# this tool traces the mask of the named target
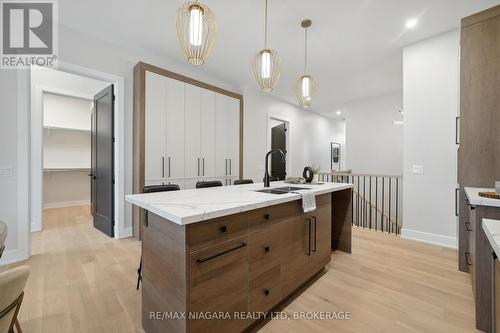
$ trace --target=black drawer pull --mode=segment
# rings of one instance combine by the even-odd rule
[[[263,218],[264,217],[266,219],[270,219],[270,214],[264,214]]]
[[[268,289],[264,289],[264,293],[267,297],[270,293],[270,290]]]
[[[308,224],[308,250],[307,255],[310,256],[311,256],[311,231],[312,223],[310,218],[306,219],[306,220]]]
[[[464,252],[466,264],[469,266],[473,265],[472,264],[471,260],[470,259],[470,253],[467,251]]]
[[[264,248],[265,252],[270,252],[271,248],[270,246],[265,246]]]
[[[314,239],[312,252],[317,252],[317,219],[314,215],[312,218],[314,222]]]
[[[246,246],[248,244],[244,243],[241,243],[241,244],[233,248],[231,248],[222,252],[206,258],[201,259],[197,259],[198,264],[199,263],[202,263],[216,258],[229,253],[233,251],[237,250]]]
[[[227,230],[227,226],[224,225],[219,228],[219,229],[221,233],[225,233]]]
[[[465,225],[466,231],[470,232],[471,230],[472,232],[472,227],[470,222],[465,222]]]

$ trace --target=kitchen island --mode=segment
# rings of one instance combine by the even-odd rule
[[[159,332],[240,332],[256,326],[269,316],[269,312],[279,307],[287,300],[324,272],[325,266],[330,262],[332,250],[351,251],[352,185],[348,184],[329,183],[322,185],[296,185],[314,193],[316,198],[316,210],[304,214],[300,195],[294,191],[264,193],[262,184],[255,184],[180,191],[130,195],[127,200],[145,210],[147,215],[143,224],[142,325],[146,333]],[[271,188],[282,188],[288,184],[273,182]]]

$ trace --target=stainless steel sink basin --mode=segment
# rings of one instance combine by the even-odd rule
[[[309,190],[309,188],[295,187],[285,186],[287,187],[272,188],[268,188],[255,191],[258,192],[272,194],[286,194],[294,191],[303,190]]]

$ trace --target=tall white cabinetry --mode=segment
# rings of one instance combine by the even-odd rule
[[[146,71],[145,94],[145,185],[151,185],[173,183],[177,184],[183,189],[195,188],[196,182],[206,180],[219,180],[225,185],[231,185],[235,179],[239,178],[239,134],[240,100],[206,89]]]

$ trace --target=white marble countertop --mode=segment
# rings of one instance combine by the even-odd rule
[[[297,200],[301,198],[300,194],[295,193],[279,194],[273,194],[254,192],[264,188],[263,183],[245,185],[217,187],[209,188],[142,194],[127,195],[126,200],[131,203],[180,225],[184,225],[214,218]],[[322,185],[307,185],[303,184],[293,185],[282,182],[271,182],[271,188],[289,186],[309,188],[317,195],[328,193],[351,188],[353,184],[331,183],[326,183]]]
[[[490,243],[498,258],[500,258],[500,221],[498,220],[484,219],[482,221],[482,227]]]
[[[465,187],[465,192],[469,201],[471,205],[483,206],[500,207],[500,199],[495,199],[487,198],[479,196],[478,192],[495,192],[495,189],[489,188],[477,188]]]

